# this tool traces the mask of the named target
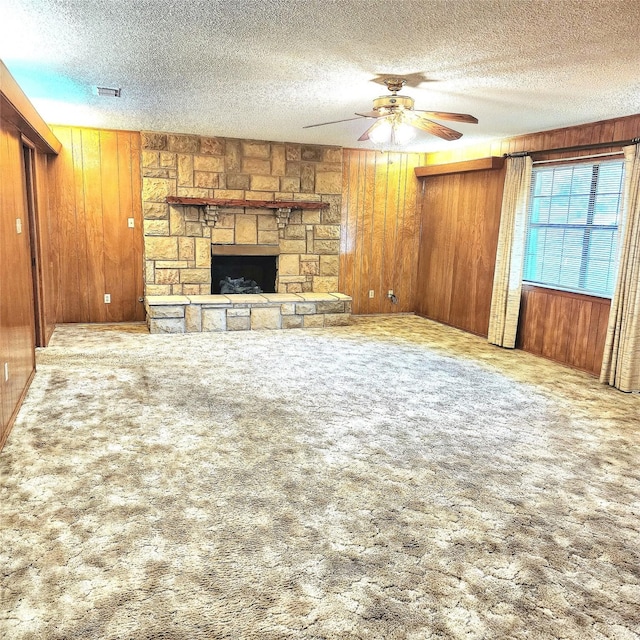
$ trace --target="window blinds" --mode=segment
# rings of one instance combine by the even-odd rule
[[[565,290],[610,297],[613,291],[617,269],[617,239],[622,200],[624,165],[622,160],[606,161],[534,168],[529,205],[523,280]]]

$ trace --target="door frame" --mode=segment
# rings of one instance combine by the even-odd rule
[[[36,164],[35,159],[36,147],[27,137],[21,135],[23,166],[23,184],[27,215],[30,246],[30,252],[33,289],[34,333],[35,347],[46,347],[46,326],[44,314],[44,286],[42,268],[42,254],[40,242],[39,212],[36,185]]]

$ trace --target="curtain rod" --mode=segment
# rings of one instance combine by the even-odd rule
[[[635,137],[628,140],[607,142],[579,145],[533,151],[526,151],[502,154],[505,157],[520,157],[529,155],[553,153],[569,152],[602,148],[615,147],[619,146],[621,147],[640,143],[640,137]]]
[[[580,160],[586,160],[605,157],[622,156],[624,151],[620,150],[620,151],[611,152],[596,154],[591,154],[571,157],[569,158],[559,158],[533,161],[534,165],[544,164],[559,163],[565,163]]]

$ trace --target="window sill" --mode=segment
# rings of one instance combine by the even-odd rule
[[[533,291],[538,289],[552,292],[560,296],[584,299],[590,299],[596,302],[611,302],[611,296],[601,294],[588,293],[566,289],[561,289],[557,287],[531,282],[523,281],[522,285],[523,291]]]

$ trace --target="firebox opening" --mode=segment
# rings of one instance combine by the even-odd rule
[[[276,256],[254,255],[218,255],[213,254],[212,259],[211,276],[211,294],[220,294],[220,282],[227,277],[234,279],[241,278],[248,280],[254,280],[264,293],[275,293],[276,271]]]

